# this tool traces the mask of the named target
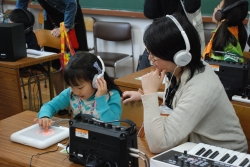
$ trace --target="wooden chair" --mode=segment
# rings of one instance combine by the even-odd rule
[[[95,21],[96,21],[95,18],[91,17],[84,16],[84,20],[86,31],[93,32],[93,29]]]
[[[116,79],[116,67],[119,63],[131,58],[132,60],[132,68],[134,72],[134,58],[133,41],[132,28],[129,22],[110,22],[96,21],[94,25],[94,33],[93,31],[94,37],[94,51],[95,55],[99,55],[102,59],[104,62],[105,66],[110,67],[114,69],[114,79]],[[109,42],[115,44],[116,46],[120,45],[124,45],[125,41],[129,42],[131,47],[131,53],[125,53],[111,52],[107,50],[109,50],[106,46],[103,52],[98,50],[98,45],[97,40],[100,40],[104,42]]]
[[[38,14],[38,22],[41,27],[42,28],[43,28],[44,22],[44,16],[43,11],[39,11]]]
[[[39,29],[38,29],[34,31],[39,44],[42,49],[45,46],[55,48],[60,50],[61,49],[61,45],[60,38],[56,37],[55,38],[52,34],[51,36],[51,30]]]

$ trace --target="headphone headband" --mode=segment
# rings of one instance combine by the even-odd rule
[[[26,34],[32,30],[33,30],[33,26],[35,21],[34,18],[35,17],[32,17],[28,10],[22,8],[18,8],[20,9],[25,13],[28,18],[29,22],[29,27],[25,29],[25,34]]]
[[[185,32],[178,21],[171,15],[166,15],[166,17],[169,17],[176,25],[180,31],[185,43],[186,47],[186,52],[188,53],[190,50],[190,45],[188,39],[188,38]]]
[[[248,6],[248,1],[244,0],[240,0],[236,2],[231,5],[230,5],[222,10],[222,12],[226,12],[231,9],[239,5],[243,4],[247,4]]]
[[[166,17],[170,18],[175,24],[179,30],[180,31],[185,43],[186,48],[185,50],[181,50],[176,53],[173,58],[174,61],[176,65],[180,67],[185,66],[191,61],[192,57],[189,51],[190,51],[190,45],[189,40],[187,36],[185,31],[183,29],[179,22],[171,15],[166,15]]]
[[[225,18],[224,13],[228,11],[237,6],[245,4],[248,6],[248,1],[244,0],[240,0],[230,5],[223,9],[219,10],[216,11],[215,15],[214,15],[216,20],[219,21],[223,20]]]

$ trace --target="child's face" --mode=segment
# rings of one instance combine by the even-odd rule
[[[221,10],[222,7],[224,3],[224,0],[220,0],[222,1],[214,8],[213,16],[212,17],[212,21],[217,24],[218,22],[215,18],[215,14],[217,10]]]
[[[87,82],[82,80],[82,81],[79,82],[78,86],[71,86],[72,90],[73,93],[83,99],[85,100],[89,99],[95,92],[97,90],[93,88],[91,82]]]

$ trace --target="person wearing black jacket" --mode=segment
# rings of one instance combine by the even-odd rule
[[[174,12],[184,13],[183,8],[182,10],[181,4],[179,0],[145,0],[144,7],[144,16],[150,19],[156,19],[160,17],[164,16],[168,14],[172,15]],[[193,13],[198,10],[201,6],[201,0],[184,0],[184,5],[186,12],[191,13]]]
[[[201,0],[183,0],[183,5],[185,9],[185,11],[184,11],[181,3],[180,0],[145,0],[144,7],[144,14],[147,18],[155,20],[166,15],[171,15],[174,13],[181,13],[181,14],[186,16],[188,13],[189,17],[188,18],[192,23],[197,21],[197,18],[199,18],[199,10],[201,6]],[[142,55],[140,55],[138,62],[137,71],[141,70],[150,66],[151,66],[150,62],[148,59],[148,54],[145,49]],[[205,46],[204,33],[202,20],[200,19],[200,23],[195,23],[196,25],[195,27],[200,35],[202,47],[202,53]],[[191,21],[190,19],[194,19],[195,16],[196,18],[196,19]],[[195,14],[192,13],[197,13]]]

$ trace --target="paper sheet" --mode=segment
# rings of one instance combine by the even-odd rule
[[[39,58],[52,55],[53,54],[58,54],[53,52],[40,51],[32,49],[27,49],[27,57],[35,58]]]

